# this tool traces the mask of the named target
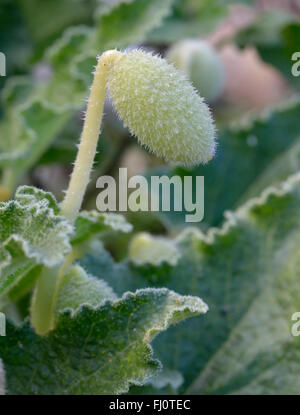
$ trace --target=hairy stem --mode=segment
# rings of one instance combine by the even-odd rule
[[[114,50],[106,52],[99,59],[96,69],[90,95],[84,124],[78,152],[69,186],[62,204],[61,213],[73,224],[79,212],[87,186],[89,181],[95,155],[100,130],[106,91],[106,80],[108,71],[117,58],[123,55],[119,52]]]

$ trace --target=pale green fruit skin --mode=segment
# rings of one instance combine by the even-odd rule
[[[160,57],[138,50],[123,54],[113,65],[108,74],[108,91],[120,117],[133,135],[137,136],[140,143],[161,158],[174,163],[189,166],[207,162],[213,157],[215,149],[215,127],[208,107],[193,87],[182,74]]]
[[[198,40],[184,40],[172,46],[167,53],[167,57],[168,61],[174,64],[176,68],[184,73],[190,80],[201,96],[205,98],[207,102],[211,102],[217,99],[222,93],[224,86],[224,69],[221,61],[215,49],[206,42]]]

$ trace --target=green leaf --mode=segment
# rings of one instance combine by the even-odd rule
[[[299,304],[299,294],[296,288],[300,273],[297,251],[298,251],[300,230],[299,210],[300,196],[300,174],[285,182],[279,189],[269,188],[259,199],[254,199],[236,212],[228,215],[228,220],[220,230],[211,230],[207,236],[193,232],[182,237],[181,244],[185,245],[185,257],[194,250],[194,267],[198,262],[198,269],[195,276],[185,288],[173,279],[167,286],[171,288],[176,286],[182,292],[193,286],[193,294],[200,292],[210,306],[210,312],[197,333],[205,333],[205,341],[200,342],[200,337],[196,334],[192,323],[184,326],[183,342],[172,345],[176,338],[174,331],[159,339],[154,348],[162,352],[161,359],[171,368],[175,368],[183,373],[187,387],[195,378],[197,365],[198,373],[202,372],[204,377],[214,378],[215,386],[211,387],[209,382],[198,382],[187,391],[191,393],[231,393],[260,377],[269,363],[282,361],[284,370],[278,375],[269,377],[269,389],[265,388],[263,393],[281,393],[283,382],[290,384],[287,361],[292,360],[295,365],[299,364],[299,343],[296,338],[292,339],[290,329],[292,313],[296,311]],[[218,363],[213,364],[216,354],[222,354],[224,359],[229,350],[227,372],[223,379],[219,378]],[[238,330],[251,315],[252,326],[265,335],[258,336],[256,331]],[[187,261],[183,266],[182,272],[191,276],[191,261]],[[236,366],[241,369],[239,379],[234,383],[234,374]],[[191,353],[188,365],[185,357],[187,347]],[[177,347],[177,359],[170,358]],[[242,348],[234,348],[239,342],[243,343]],[[236,342],[230,342],[236,331]],[[194,337],[193,347],[187,345]],[[229,382],[224,378],[229,377],[232,372],[233,376]],[[224,355],[220,352],[224,348]],[[275,380],[281,378],[280,383]]]
[[[28,272],[25,271],[22,275],[22,278],[15,282],[13,286],[10,289],[8,295],[8,299],[10,302],[14,302],[19,300],[25,296],[27,294],[31,292],[38,278],[41,274],[42,269],[42,265],[36,265],[29,268]]]
[[[219,148],[216,157],[204,172],[206,189],[213,190],[205,193],[205,216],[204,220],[212,224],[219,223],[225,210],[236,208],[244,194],[247,190],[273,161],[296,142],[299,137],[299,131],[296,120],[300,115],[300,101],[298,98],[275,108],[264,111],[260,117],[242,121],[240,124],[224,130],[219,137]],[[224,184],[224,172],[228,172]],[[228,173],[232,170],[232,174]]]
[[[152,266],[151,272],[145,272],[145,268],[125,262],[113,264],[108,254],[90,255],[81,261],[87,270],[97,276],[97,263],[105,271],[102,276],[118,294],[128,286],[132,289],[147,285],[158,287],[162,286],[186,294],[200,294],[211,309],[204,320],[196,318],[164,333],[154,343],[154,348],[166,368],[179,371],[184,376],[184,384],[179,392],[208,393],[226,393],[259,391],[263,393],[276,393],[300,390],[297,368],[291,372],[290,365],[299,366],[299,339],[290,337],[291,315],[299,309],[299,292],[297,288],[300,275],[299,263],[300,207],[300,173],[278,187],[265,190],[261,196],[253,199],[236,211],[228,213],[224,225],[220,228],[212,228],[206,235],[195,228],[186,229],[175,241],[181,256],[176,266],[162,271],[161,266]],[[201,379],[191,387],[199,375]],[[267,371],[273,365],[275,371]],[[263,379],[268,379],[263,388]],[[256,390],[251,384],[259,385]],[[284,382],[288,385],[282,390]]]
[[[227,14],[228,9],[227,4],[221,0],[211,0],[208,2],[203,2],[192,0],[177,0],[174,5],[173,12],[170,16],[166,18],[163,25],[151,31],[147,37],[147,40],[152,43],[163,44],[169,44],[183,39],[204,36],[212,32],[220,22]]]
[[[291,332],[292,322],[291,317],[299,309],[300,303],[299,285],[300,265],[298,250],[295,246],[299,246],[300,238],[298,233],[291,242],[294,247],[294,251],[284,248],[277,257],[278,270],[274,272],[262,293],[254,299],[246,314],[232,331],[228,340],[218,351],[205,368],[203,372],[188,392],[206,394],[249,394],[253,395],[280,394],[299,394],[300,346],[299,337],[293,337]]]
[[[298,51],[300,40],[300,23],[294,16],[286,14],[277,10],[272,10],[264,13],[248,27],[239,32],[236,39],[237,43],[242,47],[251,46],[255,46],[263,60],[277,68],[296,88],[300,89],[300,77],[294,77],[291,70],[293,65],[292,56],[294,52]]]
[[[13,172],[13,178],[10,183],[10,192],[13,190],[23,173],[35,164],[55,139],[59,132],[69,119],[74,111],[81,108],[91,82],[93,68],[96,63],[96,55],[111,47],[109,43],[115,43],[113,39],[108,40],[103,29],[108,25],[112,35],[120,39],[123,47],[142,40],[146,32],[159,24],[164,16],[169,12],[173,0],[164,0],[162,5],[160,0],[132,0],[131,2],[116,4],[104,10],[100,7],[94,28],[80,27],[68,28],[58,40],[45,52],[43,61],[49,73],[49,79],[44,82],[39,82],[35,79],[28,77],[17,82],[25,83],[27,94],[22,94],[21,101],[13,93],[9,93],[11,100],[7,101],[4,110],[5,115],[0,123],[0,136],[6,139],[0,141],[0,167],[11,168]],[[131,21],[123,21],[123,16],[131,17]],[[11,88],[9,82],[7,88]]]
[[[80,109],[83,104],[82,99],[88,95],[87,89],[90,85],[89,79],[77,70],[77,63],[88,56],[89,61],[90,53],[93,57],[93,61],[90,67],[83,68],[91,75],[93,68],[96,63],[96,54],[102,51],[101,49],[92,47],[91,43],[93,30],[83,26],[69,28],[64,32],[61,38],[56,41],[53,45],[46,50],[45,55],[45,59],[52,69],[52,76],[49,81],[44,87],[40,88],[39,92],[43,98],[54,106],[58,107],[62,110],[70,109],[71,110]]]
[[[137,287],[142,288],[146,286],[145,280],[142,273],[133,273],[130,266],[130,262],[126,260],[122,262],[115,262],[110,253],[105,250],[102,244],[97,241],[97,243],[93,244],[89,252],[83,257],[78,260],[79,264],[86,270],[88,274],[98,277],[106,281],[120,297],[125,291],[134,291]]]
[[[67,27],[90,22],[95,4],[95,0],[76,0],[78,1],[68,0],[59,1],[53,0],[44,0],[43,2],[36,0],[20,0],[21,10],[32,38],[39,49],[41,49],[55,39]]]
[[[81,211],[76,220],[75,227],[75,233],[71,241],[73,245],[83,244],[87,242],[91,239],[103,232],[110,231],[118,231],[128,233],[132,231],[132,225],[128,223],[124,217],[120,214],[108,213],[100,213],[94,210],[90,211]]]
[[[56,304],[56,312],[57,316],[66,309],[71,309],[75,311],[83,305],[88,305],[94,307],[101,305],[108,300],[116,300],[117,296],[106,282],[98,278],[87,275],[83,268],[78,265],[74,265],[69,268],[64,275],[60,286]]]
[[[8,83],[7,87],[4,91],[8,108],[6,115],[0,125],[0,135],[3,139],[0,146],[0,166],[13,168],[17,176],[21,174],[24,170],[32,166],[49,145],[49,143],[70,116],[70,110],[60,110],[45,101],[34,98],[35,87],[27,80],[22,78]]]
[[[0,136],[6,138],[0,141],[0,167],[13,169],[14,180],[11,186],[12,190],[24,172],[36,163],[49,146],[63,126],[70,118],[73,111],[79,109],[82,105],[82,101],[87,93],[87,82],[74,66],[83,52],[87,53],[86,48],[89,52],[87,44],[91,30],[80,27],[68,29],[59,41],[46,51],[44,65],[48,64],[47,69],[50,73],[48,81],[38,82],[30,77],[14,78],[8,81],[3,91],[3,95],[5,114],[0,124]],[[94,52],[94,62],[96,62],[96,52]],[[92,65],[89,69],[90,73]]]
[[[0,203],[0,294],[2,295],[19,283],[36,264],[42,264],[49,267],[54,266],[63,261],[65,255],[72,249],[69,240],[73,229],[63,217],[59,216],[59,209],[53,196],[49,193],[32,187],[22,186],[17,190],[15,199],[5,203]]]
[[[33,140],[31,135],[27,133],[24,134],[22,140],[19,139],[20,133],[24,125],[20,116],[15,109],[19,108],[21,104],[32,96],[32,86],[30,81],[23,77],[18,78],[12,78],[8,80],[2,92],[2,100],[7,109],[6,112],[6,117],[4,117],[0,124],[0,135],[3,139],[0,140],[0,165],[4,166],[8,165],[22,156],[26,148],[30,146]],[[8,136],[10,139],[6,140]]]
[[[159,394],[164,395],[169,394],[177,394],[179,389],[183,382],[183,378],[180,372],[174,370],[170,370],[166,368],[163,368],[160,373],[155,376],[149,380],[149,382],[142,387],[138,386],[134,387],[134,386],[130,388],[130,394],[136,395],[143,394]]]
[[[114,394],[126,392],[131,384],[143,384],[160,369],[160,362],[154,359],[150,343],[159,332],[166,330],[169,325],[176,323],[185,318],[207,312],[207,307],[198,297],[183,297],[166,289],[146,289],[131,293],[127,293],[118,301],[106,303],[95,309],[84,306],[74,314],[69,310],[60,315],[56,329],[45,337],[38,337],[29,326],[17,327],[8,322],[7,336],[0,339],[0,353],[6,372],[6,389],[8,394]]]
[[[104,49],[122,48],[134,43],[143,41],[147,33],[155,27],[159,26],[163,18],[167,16],[171,11],[171,7],[174,0],[123,0],[111,5],[106,8],[100,8],[100,12],[98,17],[99,21],[96,33],[96,42]]]
[[[258,177],[242,196],[240,203],[246,201],[252,197],[257,195],[263,191],[267,187],[271,185],[277,185],[281,182],[285,180],[291,175],[300,171],[300,136],[291,147],[276,158]]]

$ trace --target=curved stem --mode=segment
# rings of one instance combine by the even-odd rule
[[[78,152],[70,182],[69,187],[66,193],[61,209],[61,213],[73,224],[79,212],[86,189],[89,181],[95,155],[101,124],[106,91],[106,81],[108,71],[116,60],[123,54],[115,50],[106,52],[99,59],[96,69],[90,95],[82,134]]]

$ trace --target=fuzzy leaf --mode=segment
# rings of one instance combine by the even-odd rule
[[[83,304],[95,307],[103,304],[107,300],[116,300],[117,296],[106,282],[97,278],[87,275],[83,268],[78,265],[70,267],[64,275],[60,287],[57,299],[56,310],[57,315],[61,312],[68,308],[69,309],[76,310],[82,306]]]
[[[97,243],[93,244],[89,252],[84,257],[80,258],[79,263],[87,272],[89,274],[105,280],[120,297],[125,291],[134,291],[137,287],[144,288],[147,284],[142,273],[139,272],[134,274],[131,269],[130,262],[127,260],[120,262],[115,262],[110,253],[105,250],[102,244],[97,241]],[[157,265],[154,269],[157,270]],[[163,266],[160,267],[164,270]]]
[[[181,356],[172,366],[183,373],[187,385],[196,375],[195,365],[204,375],[200,376],[201,381],[187,391],[194,393],[232,393],[249,385],[249,393],[251,393],[251,382],[259,382],[261,376],[266,379],[265,389],[261,383],[261,393],[281,393],[284,382],[288,385],[294,382],[293,390],[299,389],[299,378],[288,371],[289,361],[299,365],[299,340],[290,336],[291,316],[299,304],[299,296],[297,288],[300,272],[297,250],[299,245],[300,223],[298,212],[300,200],[300,174],[282,185],[278,190],[270,188],[258,199],[253,200],[229,216],[222,229],[210,231],[208,236],[187,233],[180,243],[187,245],[184,249],[187,257],[187,249],[194,258],[194,264],[198,269],[195,273],[195,279],[189,281],[189,286],[193,285],[195,294],[199,290],[210,306],[210,312],[200,332],[205,332],[205,340],[197,348],[195,340],[188,365],[185,356],[188,345],[181,342]],[[155,347],[163,352],[162,360],[169,366],[172,354],[171,348],[176,334],[172,332],[159,340]],[[219,377],[218,363],[222,366],[221,359],[216,359],[216,353],[225,358],[226,352],[227,370],[226,376]],[[195,327],[191,323],[182,328],[186,333],[181,337],[193,341]],[[182,265],[185,275],[193,275],[189,269],[192,264],[191,260]],[[274,372],[264,373],[269,364],[276,366],[275,361],[281,363]],[[166,286],[176,288],[185,293],[185,289],[173,280]],[[253,330],[243,326],[243,320],[252,322]],[[241,370],[235,379],[236,366]],[[210,379],[202,383],[202,376]],[[231,342],[232,337],[237,340]],[[168,349],[168,354],[163,351]],[[178,354],[178,343],[176,349]]]
[[[3,361],[6,373],[6,389],[8,394],[113,394],[126,392],[130,384],[142,384],[160,369],[160,362],[154,359],[150,343],[157,334],[183,319],[207,311],[207,306],[197,297],[183,297],[166,289],[146,289],[131,293],[127,293],[119,301],[109,302],[95,309],[84,306],[74,314],[68,311],[61,314],[56,329],[45,337],[38,337],[27,324],[19,329],[8,322],[7,336],[0,339],[0,355]]]
[[[183,378],[180,372],[163,368],[159,374],[154,377],[150,379],[148,383],[142,387],[136,386],[131,387],[130,394],[136,395],[143,394],[151,395],[156,394],[166,395],[167,394],[177,394],[179,388],[183,382]]]
[[[281,394],[299,394],[300,383],[299,379],[300,361],[300,338],[292,336],[291,328],[293,323],[292,316],[299,309],[300,303],[299,285],[300,263],[298,251],[295,247],[300,245],[299,231],[288,243],[294,247],[290,249],[285,247],[277,254],[278,271],[273,271],[270,281],[266,281],[266,287],[253,301],[246,314],[233,329],[228,340],[218,351],[205,368],[201,375],[188,392],[206,394],[248,394],[252,395]]]
[[[132,225],[128,223],[124,217],[120,214],[106,213],[100,213],[94,210],[90,211],[82,211],[79,215],[76,220],[75,227],[75,233],[72,239],[72,244],[76,245],[85,243],[97,235],[103,232],[108,231],[118,231],[127,233],[132,231]]]
[[[15,199],[5,203],[0,203],[0,294],[2,295],[14,286],[19,283],[21,278],[27,274],[36,264],[42,264],[50,267],[60,263],[71,248],[69,239],[73,229],[63,217],[59,216],[59,209],[55,200],[51,194],[32,187],[24,186],[17,190]]]
[[[48,146],[50,142],[70,116],[70,110],[60,110],[42,100],[34,99],[32,93],[28,93],[28,89],[32,87],[32,92],[36,88],[27,80],[20,79],[8,84],[7,88],[4,92],[9,98],[6,116],[0,124],[0,135],[3,139],[0,146],[0,166],[5,167],[13,167],[16,171],[21,173],[24,169],[31,167],[34,163]]]
[[[196,318],[161,335],[154,343],[154,349],[159,355],[164,366],[182,373],[185,382],[180,391],[185,392],[195,381],[200,374],[200,379],[187,391],[194,393],[279,393],[299,390],[298,366],[300,361],[299,352],[299,338],[291,336],[291,315],[299,309],[299,291],[297,287],[300,275],[299,261],[300,209],[300,175],[298,174],[276,188],[269,188],[258,198],[253,199],[235,212],[229,214],[222,228],[210,230],[207,235],[194,228],[185,230],[176,241],[181,257],[175,267],[164,268],[152,265],[151,272],[126,262],[114,264],[108,255],[88,256],[81,261],[87,270],[97,276],[97,260],[104,271],[103,278],[119,293],[128,286],[132,289],[144,286],[164,286],[182,293],[200,294],[211,308],[204,320]],[[292,364],[295,369],[290,370]]]
[[[259,194],[267,187],[271,185],[277,185],[281,182],[285,180],[290,176],[300,171],[300,136],[291,147],[290,147],[273,161],[262,173],[257,179],[248,189],[243,195],[240,202],[248,201],[247,200]]]
[[[108,24],[111,31],[110,35],[114,35],[122,41],[122,48],[131,43],[141,41],[147,31],[158,25],[170,9],[172,0],[164,0],[163,5],[157,0],[133,0],[129,3],[121,2],[104,10],[100,7],[94,28],[80,27],[68,28],[63,34],[45,53],[43,63],[48,73],[48,79],[43,82],[28,77],[16,82],[25,83],[28,93],[19,100],[11,93],[12,99],[4,105],[4,116],[0,123],[0,137],[5,137],[0,142],[0,167],[13,167],[15,171],[15,182],[19,180],[23,172],[33,166],[47,149],[75,110],[79,110],[81,107],[91,81],[93,68],[96,63],[96,55],[102,52],[109,47],[110,41],[103,29]],[[123,20],[124,14],[132,17],[130,24]],[[9,82],[7,88],[11,88]]]

